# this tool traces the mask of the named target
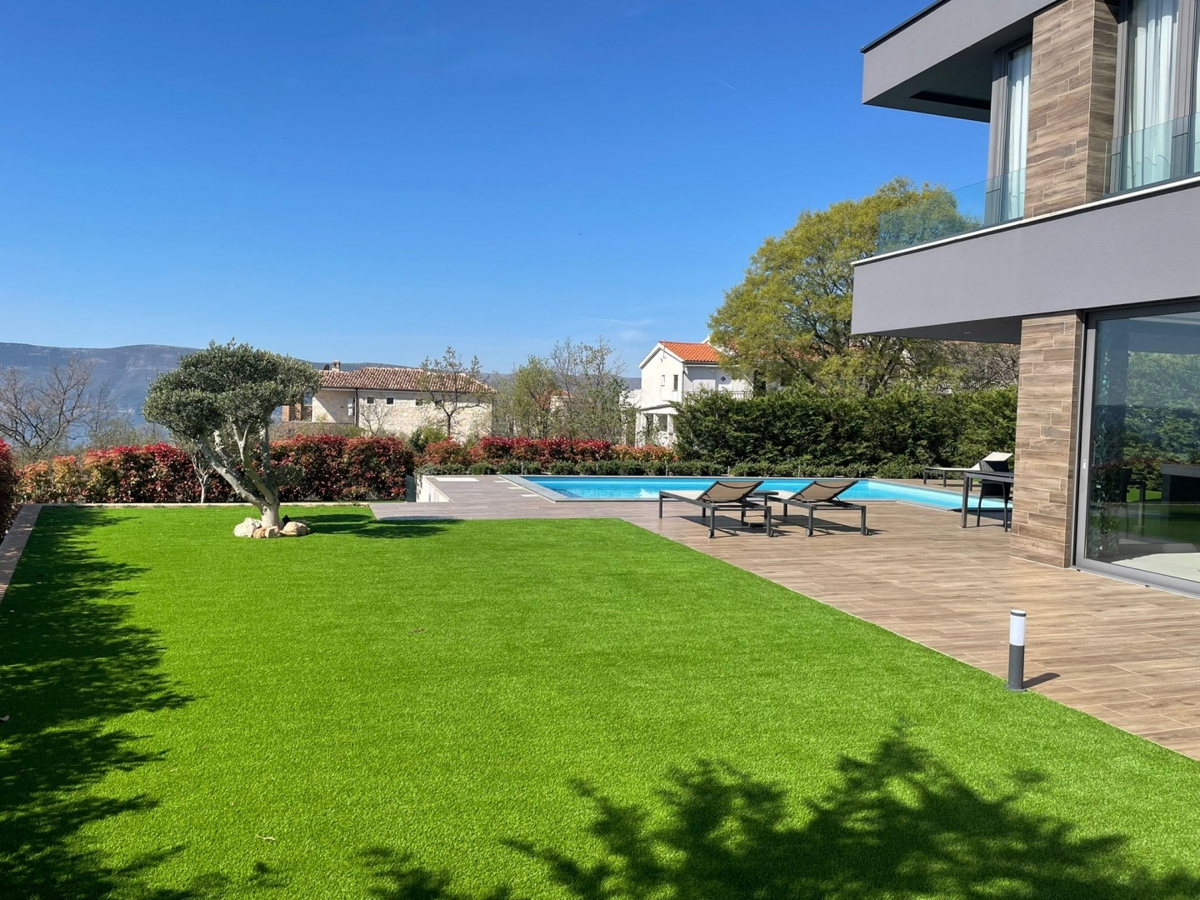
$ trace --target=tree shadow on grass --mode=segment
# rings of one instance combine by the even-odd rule
[[[147,888],[144,877],[183,848],[172,847],[117,868],[87,844],[80,831],[104,820],[150,810],[157,804],[152,797],[113,798],[94,794],[93,787],[112,772],[131,771],[162,759],[163,754],[142,749],[138,734],[111,725],[115,718],[133,712],[155,712],[183,707],[189,700],[162,670],[159,635],[129,622],[128,584],[145,570],[97,557],[87,535],[118,521],[95,509],[44,509],[0,610],[0,701],[9,720],[0,727],[0,896],[29,898],[104,898],[119,890],[131,896],[169,900],[215,895],[228,880],[216,875],[203,876],[186,888],[166,891]]]
[[[428,537],[441,533],[454,524],[452,521],[416,520],[377,520],[340,512],[305,513],[302,517],[317,534],[347,534],[362,538],[395,540]]]
[[[1200,880],[1192,873],[1155,874],[1129,858],[1124,836],[1085,837],[1070,822],[1026,810],[1024,801],[1045,779],[1030,773],[1018,774],[1007,792],[987,795],[970,786],[935,756],[911,743],[899,728],[866,759],[841,759],[839,783],[818,800],[806,802],[807,818],[794,819],[786,792],[723,763],[704,761],[670,776],[657,809],[615,802],[586,784],[575,788],[595,809],[588,832],[603,851],[585,859],[522,841],[507,845],[543,865],[551,881],[579,900],[662,898],[721,900],[740,898],[825,898],[829,900],[915,900],[919,898],[1090,900],[1181,900],[1200,896]],[[430,872],[403,854],[376,847],[364,856],[376,883],[373,895],[384,900],[474,900],[453,888],[450,874]],[[507,900],[513,893],[504,886],[487,895],[488,900]]]

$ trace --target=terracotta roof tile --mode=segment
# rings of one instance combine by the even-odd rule
[[[321,388],[331,388],[412,392],[421,390],[420,384],[421,368],[368,366],[353,370],[324,370],[320,372]],[[452,387],[451,376],[435,373],[436,380],[432,386],[435,390],[446,390]],[[494,392],[492,388],[480,382],[469,381],[470,389],[488,393]]]
[[[706,343],[696,343],[665,341],[660,341],[661,345],[669,351],[688,363],[719,363],[720,359],[716,350],[710,345]]]

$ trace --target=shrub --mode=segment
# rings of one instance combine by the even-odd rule
[[[803,460],[806,476],[819,468],[874,474],[882,464],[898,460],[896,472],[926,465],[972,465],[991,450],[1011,449],[1015,443],[1016,390],[1008,389],[944,395],[902,386],[879,396],[827,394],[811,387],[797,387],[740,400],[723,393],[700,393],[687,398],[676,419],[677,449],[683,460],[708,460],[727,467],[758,460],[765,472]]]
[[[921,477],[923,465],[903,459],[894,459],[885,462],[878,466],[873,473],[875,477],[894,479],[912,479]]]
[[[599,469],[600,463],[589,461],[576,463],[576,473],[579,475],[587,475],[592,476],[600,474]]]
[[[500,463],[497,467],[497,473],[503,475],[518,475],[523,473],[523,465],[519,462],[510,460]]]
[[[434,426],[425,426],[413,432],[408,439],[408,444],[415,453],[419,454],[424,453],[428,445],[444,442],[448,437],[444,429]]]
[[[353,500],[395,500],[405,498],[406,476],[413,471],[415,459],[413,452],[401,438],[383,436],[352,438],[345,444],[343,462],[344,483],[338,499]]]
[[[642,476],[647,475],[646,464],[638,460],[632,459],[628,459],[618,462],[618,473],[623,476]]]
[[[482,462],[474,464],[469,467],[469,474],[474,475],[493,475],[497,474],[497,468],[489,463]]]
[[[6,532],[16,514],[16,502],[18,490],[18,479],[14,461],[10,450],[7,444],[0,439],[0,539]]]
[[[478,448],[468,448],[453,440],[445,440],[427,445],[424,452],[421,456],[421,465],[454,465],[466,468],[481,460],[478,455]]]
[[[622,474],[621,462],[616,460],[604,460],[596,463],[596,474],[604,476],[614,476]]]
[[[574,463],[563,461],[558,461],[551,464],[548,469],[550,475],[568,476],[577,474],[577,468]]]
[[[184,450],[168,444],[90,451],[81,457],[69,456],[27,466],[19,471],[18,496],[25,502],[108,503],[187,503],[199,501],[200,487],[191,459]],[[391,437],[367,437],[351,438],[327,434],[302,436],[271,444],[272,465],[291,476],[281,491],[284,502],[398,499],[404,496],[405,478],[413,470],[413,455],[403,440]],[[207,479],[207,501],[220,502],[234,499],[228,484],[217,475]]]
[[[767,474],[770,468],[770,464],[762,462],[745,462],[732,466],[729,470],[729,474],[734,477],[759,477]]]

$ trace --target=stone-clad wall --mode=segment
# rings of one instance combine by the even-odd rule
[[[1113,135],[1117,72],[1117,4],[1108,0],[1065,0],[1036,16],[1034,24],[1032,73],[1030,80],[1030,114],[1025,213],[1027,217],[1059,211],[1101,198],[1104,194],[1107,150]]]
[[[1070,566],[1072,559],[1072,531],[1084,332],[1084,322],[1077,313],[1027,319],[1023,322],[1015,458],[1016,484],[1014,498],[1012,552],[1019,557],[1060,567]]]

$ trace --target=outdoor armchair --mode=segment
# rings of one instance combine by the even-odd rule
[[[761,492],[756,495],[764,499],[769,507],[771,502],[780,502],[783,506],[783,518],[787,519],[789,506],[796,505],[808,511],[807,535],[811,537],[814,533],[815,514],[818,510],[827,511],[856,511],[860,513],[860,531],[864,536],[868,534],[866,506],[837,499],[843,494],[859,482],[855,479],[843,481],[814,481],[802,489],[793,493],[778,491]]]
[[[994,452],[985,457],[978,463],[970,467],[924,467],[922,475],[923,485],[930,476],[936,477],[940,474],[944,488],[949,475],[956,474],[961,475],[976,472],[1009,472],[1009,462],[1014,455],[1009,452]]]
[[[767,537],[772,535],[772,523],[769,503],[754,501],[753,496],[763,481],[748,482],[744,481],[718,481],[702,491],[659,491],[659,518],[663,518],[663,506],[665,501],[683,502],[700,507],[702,511],[702,521],[707,520],[709,527],[709,538],[715,537],[715,524],[716,512],[724,510],[739,510],[741,524],[746,525],[746,511],[759,512],[763,514]]]

